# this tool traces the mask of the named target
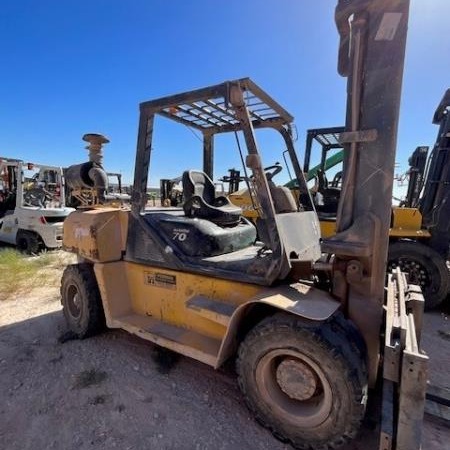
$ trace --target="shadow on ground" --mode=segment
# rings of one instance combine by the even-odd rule
[[[203,364],[159,350],[156,346],[121,331],[109,331],[95,337],[80,341],[67,338],[65,325],[60,310],[0,328],[0,429],[2,447],[11,450],[67,449],[192,449],[238,449],[279,450],[292,448],[276,440],[255,422],[243,403],[231,365],[217,372]],[[444,449],[449,437],[448,430],[439,423],[427,421],[425,426],[424,449],[431,450]],[[368,417],[359,439],[346,450],[377,450],[377,433],[373,426],[375,416]]]

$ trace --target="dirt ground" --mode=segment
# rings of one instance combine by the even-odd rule
[[[108,331],[96,337],[81,341],[64,339],[66,328],[60,307],[58,287],[41,285],[25,295],[0,303],[0,448],[11,450],[63,449],[67,450],[100,449],[264,449],[279,450],[292,448],[277,440],[254,421],[244,405],[232,370],[228,368],[217,372],[207,366],[184,357],[174,358],[158,350],[151,344],[120,331]],[[446,313],[434,312],[426,315],[424,345],[431,358],[431,383],[450,389],[450,324]],[[426,416],[424,427],[423,450],[450,450],[450,430],[448,424]],[[369,419],[359,438],[348,450],[376,450],[376,434]]]

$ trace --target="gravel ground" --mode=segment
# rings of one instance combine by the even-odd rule
[[[244,405],[232,370],[228,368],[217,372],[207,366],[184,357],[175,357],[160,351],[151,344],[120,331],[110,331],[96,337],[81,341],[73,340],[64,341],[65,325],[60,308],[58,289],[41,287],[17,299],[0,302],[0,448],[11,450],[63,449],[67,450],[100,449],[267,449],[276,450],[289,449],[254,421]],[[426,314],[424,344],[431,357],[431,381],[439,386],[449,388],[450,351],[449,322],[443,313]],[[424,450],[450,449],[450,432],[448,425],[426,417],[424,428]],[[348,450],[376,450],[376,433],[370,426],[370,419],[358,441],[351,445]]]

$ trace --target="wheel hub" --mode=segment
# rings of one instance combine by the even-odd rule
[[[292,399],[304,401],[312,397],[316,391],[317,385],[317,379],[313,372],[307,365],[295,358],[285,358],[278,366],[276,370],[276,380],[282,391]]]
[[[76,287],[72,285],[69,289],[68,296],[68,308],[70,313],[72,317],[76,318],[80,317],[81,313],[82,306],[81,301],[81,297]]]
[[[389,266],[390,270],[394,269],[398,266],[402,271],[407,273],[411,283],[416,284],[424,288],[428,286],[430,282],[427,271],[418,261],[403,258],[397,261],[393,261]]]

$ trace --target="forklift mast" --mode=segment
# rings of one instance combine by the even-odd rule
[[[338,72],[347,79],[347,109],[345,131],[339,136],[344,148],[344,173],[342,189],[337,215],[337,234],[322,241],[322,252],[335,255],[333,266],[333,294],[340,299],[349,318],[355,322],[364,335],[368,348],[370,364],[369,371],[372,383],[377,372],[375,355],[379,354],[379,335],[382,322],[385,291],[385,276],[389,236],[396,143],[409,9],[409,0],[350,1],[340,0],[336,8],[335,17],[340,39],[338,62]]]
[[[434,124],[439,125],[439,129],[436,141],[430,158],[429,167],[424,190],[419,207],[423,217],[423,224],[430,231],[431,235],[429,245],[446,259],[449,253],[450,237],[450,190],[449,188],[450,178],[450,90],[448,88],[435,112],[433,119]]]
[[[420,200],[420,196],[424,184],[424,180],[427,158],[429,147],[427,146],[418,146],[410,157],[408,162],[410,167],[408,173],[409,177],[408,186],[406,197],[401,205],[410,208],[417,208]]]

